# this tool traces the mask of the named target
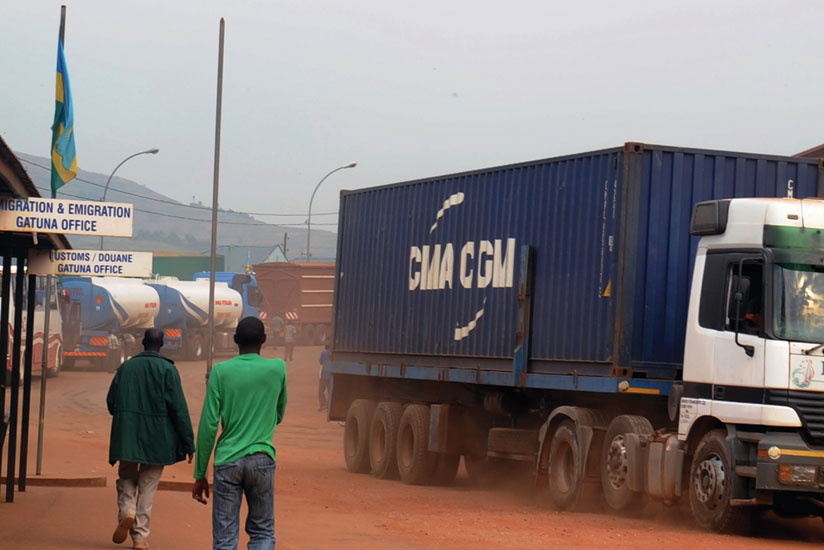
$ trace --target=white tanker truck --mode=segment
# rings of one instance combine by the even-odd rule
[[[159,310],[159,298],[156,290],[139,279],[112,277],[68,277],[63,279],[63,286],[68,292],[71,299],[71,306],[64,327],[64,366],[70,368],[77,359],[87,359],[99,366],[116,368],[129,356],[139,352],[143,333],[148,328],[152,328]]]
[[[175,278],[161,278],[148,283],[159,294],[160,308],[155,321],[156,326],[164,330],[164,351],[175,354],[191,360],[198,360],[204,357],[208,337],[209,287],[209,279],[200,279],[193,281],[180,281]],[[237,351],[232,337],[243,310],[242,295],[224,282],[215,282],[214,312],[215,320],[214,349],[216,353],[232,353]]]

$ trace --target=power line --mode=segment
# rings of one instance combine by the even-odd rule
[[[118,189],[109,186],[109,189],[114,192],[118,192],[127,195],[180,207],[211,211],[210,207],[186,204],[175,201],[153,197]],[[299,217],[305,217],[306,213],[273,213],[251,212],[231,211],[231,213],[242,214],[253,216]],[[35,162],[19,157],[18,158],[22,161],[45,170],[51,170],[51,168]],[[105,188],[105,185],[90,181],[79,177],[75,177],[76,180],[101,188]],[[325,212],[314,215],[337,215],[339,212]],[[89,200],[82,197],[73,196],[75,198],[80,198],[85,200]],[[278,224],[282,226],[287,224]],[[67,196],[72,196],[66,193]]]
[[[307,224],[275,224],[264,222],[234,222],[217,220],[219,224],[228,225],[232,225],[264,227],[302,227]],[[211,219],[200,219],[165,213],[161,213],[134,207],[135,211],[141,212],[153,215],[184,220],[211,223]],[[64,196],[84,200],[88,200],[83,197],[63,192]],[[320,223],[314,225],[327,226],[336,226],[339,224],[333,223]],[[36,186],[36,188],[46,192],[50,189]]]

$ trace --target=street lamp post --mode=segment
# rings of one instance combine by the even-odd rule
[[[329,172],[319,181],[314,190],[310,199],[307,223],[307,249],[306,247],[307,262],[311,262],[310,242],[311,232],[311,216],[313,199],[320,185],[330,176],[336,172],[345,169],[357,167],[357,162],[352,162],[346,165],[341,166]]]
[[[109,176],[104,188],[104,191],[100,202],[105,202],[108,188],[113,176],[120,167],[121,166],[130,159],[140,155],[147,154],[157,154],[160,150],[157,148],[152,148],[147,150],[135,153],[127,157],[118,164]],[[103,248],[103,242],[104,238],[102,235],[100,238],[100,250],[104,249]]]

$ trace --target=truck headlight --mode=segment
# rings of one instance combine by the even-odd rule
[[[778,470],[778,479],[780,483],[788,485],[801,485],[818,486],[817,473],[818,471],[817,466],[784,464],[780,464]]]

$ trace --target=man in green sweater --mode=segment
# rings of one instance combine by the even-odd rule
[[[163,342],[163,331],[153,328],[146,330],[143,341],[144,351],[123,363],[119,368],[111,384],[107,397],[107,407],[112,416],[109,461],[112,465],[119,461],[116,486],[118,497],[118,525],[112,537],[113,542],[122,543],[131,533],[135,548],[148,549],[149,522],[154,498],[164,465],[173,464],[187,458],[191,462],[194,451],[193,431],[178,372],[172,361],[159,354]]]
[[[239,322],[234,337],[240,355],[215,365],[211,371],[197,435],[195,470],[192,497],[205,505],[209,494],[206,472],[220,422],[221,432],[216,444],[214,464],[213,545],[214,550],[237,549],[239,533],[239,516],[242,498],[245,493],[248,509],[246,531],[250,538],[248,549],[253,550],[273,550],[275,546],[274,525],[274,490],[275,450],[273,436],[275,428],[283,419],[287,400],[285,362],[280,359],[263,359],[259,354],[266,337],[263,323],[258,318],[246,317]]]

